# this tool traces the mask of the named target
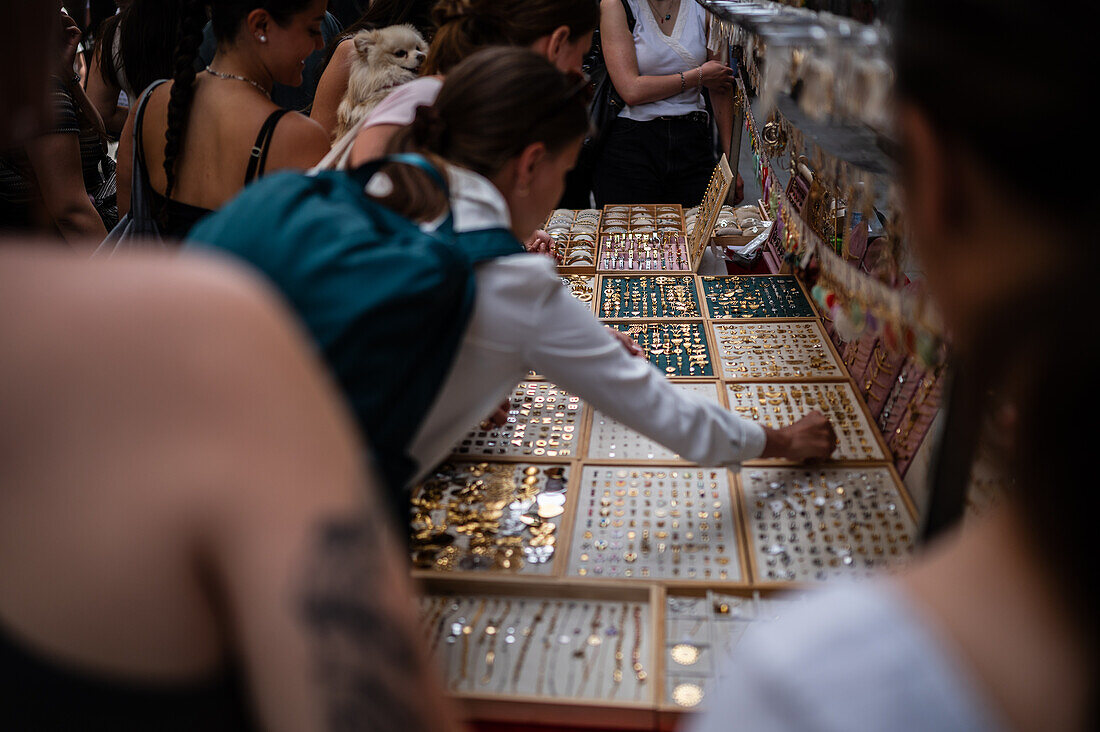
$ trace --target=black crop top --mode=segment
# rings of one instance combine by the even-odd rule
[[[207,680],[174,684],[115,679],[89,671],[67,667],[30,649],[0,624],[0,722],[5,729],[42,731],[63,730],[111,730],[117,732],[135,730],[223,732],[256,729],[248,709],[244,688],[237,673],[227,668],[215,673]]]

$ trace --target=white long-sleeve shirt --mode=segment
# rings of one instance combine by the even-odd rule
[[[642,358],[630,356],[617,339],[560,282],[552,260],[544,255],[518,254],[485,262],[476,267],[476,297],[469,324],[445,383],[413,440],[410,451],[418,463],[419,477],[448,455],[458,440],[493,411],[531,369],[627,426],[671,448],[686,459],[705,466],[734,465],[762,454],[766,442],[763,427],[738,417],[711,400],[674,389],[661,372]],[[498,227],[511,228],[506,201],[488,179],[453,166],[448,170],[456,232]]]

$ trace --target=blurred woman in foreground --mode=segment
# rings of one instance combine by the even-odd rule
[[[94,263],[8,239],[0,250],[0,587],[0,717],[10,729],[305,730],[449,730],[452,724],[414,636],[409,586],[396,547],[378,511],[348,418],[336,403],[331,385],[272,296],[251,278],[198,257],[129,257]],[[5,31],[0,48],[0,145],[22,140],[46,123],[47,62],[56,51],[47,34],[56,27],[56,5],[18,0],[0,0]]]
[[[692,729],[707,732],[736,728],[756,730],[1082,730],[1100,727],[1098,687],[1095,433],[1086,426],[1097,411],[1096,366],[1081,344],[1095,329],[1083,328],[1083,318],[1095,311],[1091,270],[1082,266],[1092,247],[1097,178],[1073,158],[1052,152],[1044,138],[1036,150],[1020,155],[1020,141],[1036,139],[1036,110],[1058,110],[1066,141],[1084,138],[1096,76],[1078,72],[1090,67],[1098,6],[1078,1],[1059,5],[1060,24],[1039,18],[1032,5],[991,0],[907,2],[896,35],[899,108],[907,214],[928,281],[953,338],[955,379],[928,521],[939,533],[912,571],[893,579],[833,590],[738,646],[731,672],[714,695],[714,706]],[[1001,464],[1010,486],[1004,499],[984,517],[956,527],[976,439],[983,426],[1004,444]],[[1018,53],[1023,47],[1044,49],[1041,59]]]

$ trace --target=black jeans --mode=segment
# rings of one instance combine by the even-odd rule
[[[600,153],[594,175],[594,192],[597,207],[609,204],[679,203],[686,208],[700,205],[716,163],[710,126],[705,113],[694,113],[683,117],[663,118],[642,122],[621,118],[615,120]]]

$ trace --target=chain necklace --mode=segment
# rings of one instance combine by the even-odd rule
[[[648,1],[654,16],[657,18],[659,23],[662,24],[671,20],[671,2],[667,10],[663,15],[663,17],[652,0],[646,0]]]
[[[246,77],[232,74],[219,72],[206,65],[205,71],[209,74],[223,80],[233,80],[245,82],[250,84],[266,96],[270,98],[270,92],[259,83]]]

